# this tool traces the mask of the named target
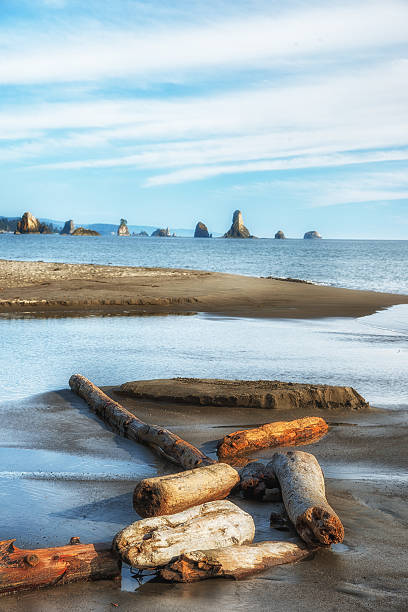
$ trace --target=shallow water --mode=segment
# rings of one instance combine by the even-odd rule
[[[19,236],[0,234],[0,259],[9,259],[139,266],[190,268],[258,276],[292,277],[335,286],[408,294],[408,241],[354,240],[239,240],[176,238],[167,239],[153,238],[127,238],[112,236],[90,237],[76,237],[53,235],[25,235]]]
[[[400,305],[374,315],[358,319],[278,320],[223,318],[201,315],[196,316],[138,317],[96,317],[73,319],[18,319],[0,318],[0,336],[3,342],[0,357],[0,400],[22,398],[37,393],[66,388],[71,374],[80,372],[98,385],[114,385],[130,380],[181,376],[211,378],[267,379],[289,381],[322,383],[353,386],[374,405],[391,407],[408,404],[408,306]]]

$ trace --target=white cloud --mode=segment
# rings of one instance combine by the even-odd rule
[[[234,20],[213,21],[204,25],[160,26],[148,29],[123,23],[110,27],[96,22],[55,24],[38,31],[17,30],[1,32],[1,45],[0,84],[16,84],[85,81],[112,78],[136,77],[151,80],[178,80],[182,73],[206,69],[270,67],[275,63],[302,61],[315,56],[320,59],[341,53],[365,53],[370,50],[407,43],[408,3],[395,0],[384,2],[365,0],[357,3],[338,3],[330,6],[326,4],[274,14],[273,7],[267,15],[246,15]]]
[[[304,206],[312,208],[355,203],[389,202],[399,200],[408,200],[408,169],[384,171],[385,170],[370,171],[354,168],[340,170],[334,175],[317,179],[305,178],[295,178],[291,176],[289,180],[282,177],[274,179],[243,184],[238,184],[220,191],[219,195],[225,198],[226,192],[231,191],[247,199],[249,195],[258,195],[274,192],[279,189],[280,193],[288,194],[291,198],[301,202]]]

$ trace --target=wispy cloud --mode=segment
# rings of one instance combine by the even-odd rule
[[[130,26],[123,19],[120,25],[88,21],[71,24],[68,20],[51,24],[51,27],[30,33],[25,29],[1,32],[1,45],[0,84],[18,84],[97,80],[109,78],[142,77],[149,80],[178,80],[184,72],[209,69],[252,68],[257,67],[270,69],[274,63],[280,64],[317,56],[321,59],[345,51],[357,53],[377,49],[383,50],[407,42],[408,6],[406,2],[390,0],[386,3],[366,0],[356,3],[321,4],[291,11],[290,3],[286,12],[278,12],[271,7],[269,14],[246,15],[236,19],[220,20],[211,15],[208,23],[201,25],[186,23],[177,27],[157,24],[151,28]]]

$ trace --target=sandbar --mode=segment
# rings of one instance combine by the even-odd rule
[[[291,279],[262,278],[197,270],[111,266],[88,264],[77,264],[0,260],[0,313],[18,314],[28,313],[34,316],[122,315],[207,313],[216,315],[236,317],[282,318],[357,317],[368,315],[393,305],[408,303],[408,295],[354,290],[317,285]]]

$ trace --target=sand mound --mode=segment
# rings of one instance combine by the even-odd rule
[[[118,390],[122,393],[136,398],[190,404],[225,406],[238,406],[260,408],[283,409],[301,408],[307,410],[312,408],[329,409],[339,408],[344,409],[357,410],[368,407],[368,402],[356,391],[352,387],[291,383],[264,380],[254,381],[207,379],[176,378],[172,379],[143,380],[124,383]]]

